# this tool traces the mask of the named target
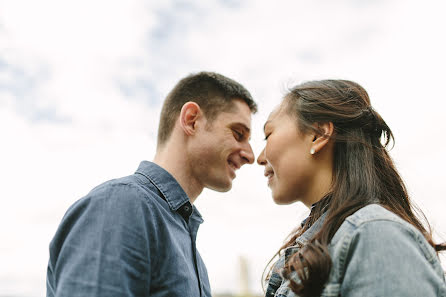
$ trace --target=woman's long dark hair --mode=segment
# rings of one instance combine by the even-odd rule
[[[334,126],[334,163],[332,187],[329,197],[330,201],[327,210],[327,215],[320,231],[287,261],[283,272],[285,277],[290,279],[290,287],[299,296],[317,296],[321,294],[324,285],[328,279],[332,263],[327,247],[336,232],[345,219],[366,205],[377,203],[396,214],[419,230],[437,252],[446,249],[444,244],[438,245],[433,242],[431,229],[427,220],[421,211],[410,201],[406,188],[389,155],[386,148],[394,140],[392,132],[380,115],[372,108],[367,92],[359,84],[346,80],[325,80],[307,82],[293,88],[285,97],[286,110],[297,119],[299,130],[304,133],[309,131],[324,134],[316,129],[314,123],[323,123],[332,122]],[[278,254],[284,249],[295,244],[296,238],[306,231],[310,225],[322,215],[322,208],[312,210],[310,218],[305,225],[294,231],[287,243],[281,248]],[[296,272],[302,282],[295,282],[290,276],[292,271]],[[420,216],[426,225],[419,220]]]

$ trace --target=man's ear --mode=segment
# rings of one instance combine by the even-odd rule
[[[310,154],[314,154],[318,152],[324,148],[329,142],[334,132],[334,126],[332,122],[328,122],[324,123],[319,123],[315,124],[318,131],[321,131],[318,133],[314,133],[313,136],[313,140],[311,145]]]
[[[202,112],[198,104],[194,102],[186,102],[182,107],[180,114],[179,121],[180,119],[180,125],[182,129],[186,135],[194,135],[196,131],[196,123],[198,119],[202,116]]]

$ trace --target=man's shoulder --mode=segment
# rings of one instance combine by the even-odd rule
[[[136,203],[138,204],[142,203],[150,205],[159,204],[160,200],[161,199],[156,191],[150,187],[142,183],[135,174],[131,175],[106,181],[95,187],[86,195],[75,202],[70,208],[71,209],[81,205],[94,204],[101,204],[106,203],[109,205],[113,205],[117,207],[129,206]]]
[[[122,177],[109,180],[102,183],[93,188],[85,197],[99,195],[105,193],[103,192],[107,193],[121,189],[121,188],[129,190],[133,190],[137,191],[140,190],[140,186],[137,181],[134,174]]]

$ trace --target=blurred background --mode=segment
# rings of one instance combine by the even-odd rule
[[[290,86],[307,80],[331,78],[351,79],[363,85],[368,91],[375,109],[382,115],[396,136],[396,144],[391,153],[412,197],[430,220],[437,240],[445,241],[446,225],[444,188],[446,160],[443,121],[445,112],[446,26],[444,1],[363,0],[263,1],[210,0],[206,1],[82,0],[73,1],[49,0],[0,0],[0,287],[0,296],[44,296],[49,243],[66,209],[95,186],[109,179],[132,174],[142,160],[153,160],[161,101],[178,80],[191,73],[204,70],[219,72],[244,84],[258,102],[260,110],[253,118],[252,146],[257,156],[263,147],[263,123]],[[205,220],[198,234],[198,247],[207,265],[213,292],[225,296],[262,295],[260,278],[265,266],[291,231],[309,212],[301,203],[280,207],[273,203],[260,166],[252,165],[241,168],[230,193],[218,193],[205,190],[196,203]]]

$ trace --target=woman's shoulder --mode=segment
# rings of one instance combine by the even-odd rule
[[[376,204],[371,204],[360,209],[350,216],[347,217],[334,236],[330,244],[330,248],[332,253],[345,256],[356,250],[366,254],[372,251],[376,252],[381,249],[385,249],[390,257],[392,252],[401,254],[401,250],[406,250],[411,249],[423,257],[439,271],[441,271],[436,253],[432,246],[428,243],[423,234],[415,227],[392,212],[380,205]],[[390,242],[393,250],[390,250],[389,244]]]
[[[373,204],[362,208],[347,218],[338,230],[330,243],[329,248],[333,263],[329,283],[338,284],[342,283],[344,289],[353,288],[359,282],[373,284],[378,281],[382,290],[390,292],[392,288],[405,288],[409,291],[418,292],[416,288],[410,287],[413,283],[408,284],[404,281],[414,279],[425,285],[429,283],[434,284],[433,288],[445,289],[443,270],[435,251],[419,230],[392,212],[379,205]],[[414,267],[418,267],[415,273]],[[427,282],[420,281],[422,279]]]
[[[370,204],[365,206],[354,213],[348,217],[347,217],[345,221],[356,227],[358,227],[364,224],[369,223],[375,221],[390,221],[403,224],[408,226],[412,226],[397,215],[391,211],[387,209],[381,205],[377,204]]]
[[[334,243],[347,234],[351,235],[355,233],[367,232],[368,230],[373,229],[374,226],[378,226],[386,234],[390,230],[395,228],[408,231],[415,236],[417,232],[421,234],[415,227],[384,207],[378,204],[370,204],[360,209],[345,219],[333,238],[332,243]]]

